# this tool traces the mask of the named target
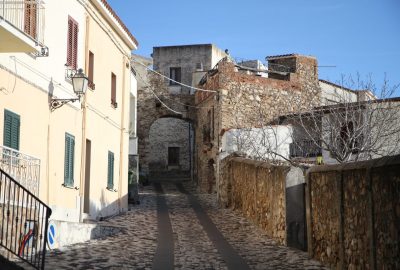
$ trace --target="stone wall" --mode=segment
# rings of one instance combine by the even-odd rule
[[[272,78],[266,78],[250,74],[239,72],[235,64],[228,60],[219,62],[218,67],[206,74],[206,80],[200,87],[207,89],[216,90],[217,93],[197,91],[195,95],[195,102],[197,106],[196,144],[198,148],[197,155],[197,171],[200,187],[208,187],[208,181],[209,167],[206,163],[213,159],[216,163],[215,178],[217,178],[218,164],[221,140],[224,132],[230,129],[252,127],[258,127],[268,125],[274,118],[294,112],[304,111],[320,104],[320,89],[317,74],[315,70],[317,63],[316,58],[301,56],[295,56],[294,64],[296,73],[290,73],[287,80]],[[214,111],[212,123],[215,131],[209,143],[202,140],[203,129],[208,123],[207,113],[212,107]]]
[[[272,166],[261,162],[240,158],[229,158],[223,160],[220,171],[219,185],[218,189],[222,191],[219,195],[219,202],[224,206],[240,210],[245,216],[249,218],[264,230],[267,235],[281,244],[286,244],[286,221],[285,198],[285,187],[286,177],[289,167],[283,166]]]
[[[307,190],[306,195],[307,207],[308,247],[310,255],[331,267],[342,269],[400,269],[400,156],[391,157],[345,165],[320,166],[310,169],[307,178]]]
[[[189,132],[193,137],[193,131],[190,123],[181,119],[171,118],[161,118],[154,122],[150,130],[149,138],[150,142],[149,165],[153,171],[163,171],[168,170],[168,147],[179,147],[179,169],[183,171],[190,171],[191,161],[190,145],[191,143],[189,136]]]

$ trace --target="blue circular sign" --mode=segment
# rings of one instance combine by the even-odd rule
[[[50,221],[48,228],[47,238],[47,242],[48,244],[50,249],[54,248],[56,243],[56,238],[55,240],[56,234],[56,224],[55,226],[54,222]]]

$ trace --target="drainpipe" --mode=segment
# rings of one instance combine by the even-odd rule
[[[122,94],[121,116],[120,140],[120,151],[119,172],[118,197],[118,202],[119,212],[121,212],[121,208],[122,204],[121,200],[122,192],[123,175],[124,171],[124,166],[123,168],[125,158],[124,155],[124,143],[125,121],[125,94],[126,88],[125,90],[126,84],[125,80],[126,78],[126,64],[130,62],[128,58],[127,60],[125,56],[122,56],[122,91],[121,96]]]
[[[85,167],[86,159],[86,126],[87,108],[86,104],[87,96],[87,92],[83,97],[81,106],[82,110],[82,122],[81,145],[81,169],[80,182],[79,197],[80,201],[79,210],[79,222],[83,222],[83,210],[85,182],[86,166]],[[89,15],[86,14],[85,39],[85,73],[88,74],[89,63],[88,59],[89,55],[88,50],[89,52],[89,24],[90,20]]]

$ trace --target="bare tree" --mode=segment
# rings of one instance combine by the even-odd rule
[[[376,87],[369,77],[365,83],[358,74],[356,78],[342,76],[341,82],[335,85],[327,97],[318,97],[320,105],[310,108],[301,104],[302,100],[290,95],[283,94],[293,109],[269,110],[256,98],[252,98],[252,113],[246,112],[242,101],[244,97],[243,90],[239,88],[231,92],[228,97],[234,109],[232,113],[235,129],[230,131],[229,138],[232,150],[259,160],[268,160],[276,163],[289,162],[295,165],[311,157],[325,156],[340,163],[362,160],[366,160],[378,157],[392,155],[400,153],[400,98],[392,98],[400,85],[390,86],[386,77],[380,89]],[[356,91],[350,89],[362,89]],[[253,94],[247,91],[247,95]]]
[[[293,140],[298,148],[307,146],[304,142],[308,142],[311,147],[318,148],[329,153],[329,156],[340,163],[353,161],[364,160],[385,156],[397,154],[400,152],[399,146],[400,142],[400,98],[392,98],[399,86],[399,85],[390,86],[386,78],[379,90],[369,79],[366,84],[357,75],[357,80],[354,80],[350,77],[343,77],[339,88],[344,89],[363,89],[345,94],[336,91],[334,98],[329,104],[315,108],[309,112],[292,115],[287,117],[287,121],[291,122],[299,135],[294,136]]]

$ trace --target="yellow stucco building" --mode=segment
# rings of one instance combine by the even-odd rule
[[[0,149],[7,158],[0,161],[0,168],[9,173],[52,208],[52,220],[79,222],[88,219],[97,219],[126,211],[128,206],[128,180],[129,116],[131,95],[136,95],[136,80],[131,71],[130,60],[131,52],[139,45],[134,37],[105,0],[52,0],[44,2],[37,1],[6,1],[0,9],[0,83]],[[76,99],[71,79],[78,69],[83,69],[89,80],[87,91],[78,101],[63,103],[67,99]],[[10,159],[19,160],[10,164]]]

